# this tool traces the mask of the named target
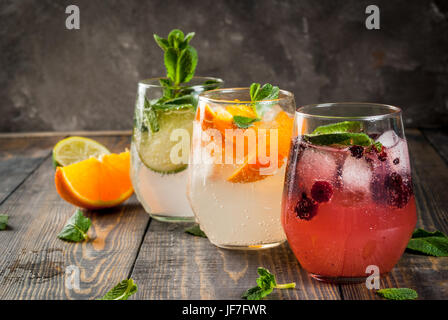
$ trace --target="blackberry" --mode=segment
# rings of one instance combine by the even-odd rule
[[[409,176],[406,180],[403,180],[402,176],[395,172],[394,172],[387,176],[385,180],[386,196],[388,205],[393,207],[402,208],[406,206],[410,199],[413,194],[413,191],[411,179]]]
[[[358,159],[362,158],[364,152],[364,148],[362,146],[354,145],[349,148],[350,151],[352,156]]]
[[[331,198],[333,194],[333,189],[330,183],[326,181],[316,181],[313,185],[311,189],[311,195],[314,200],[320,203],[321,202],[328,202]]]
[[[317,202],[310,198],[309,199],[304,191],[301,196],[301,198],[298,202],[295,208],[295,211],[297,215],[297,217],[303,220],[309,220],[313,218],[316,215],[318,206]]]

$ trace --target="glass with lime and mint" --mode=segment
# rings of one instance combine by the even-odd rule
[[[138,85],[137,99],[135,108],[133,136],[131,146],[131,177],[134,189],[138,199],[148,213],[153,217],[162,221],[190,221],[195,220],[186,196],[187,179],[186,170],[189,161],[190,141],[199,93],[220,87],[223,82],[220,78],[204,77],[194,77],[198,60],[197,51],[189,44],[195,33],[189,33],[185,35],[182,31],[176,29],[171,31],[166,40],[154,34],[154,39],[164,52],[164,62],[167,73],[166,77],[153,78],[140,81]]]

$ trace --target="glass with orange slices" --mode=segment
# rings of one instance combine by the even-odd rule
[[[201,93],[193,126],[193,137],[190,157],[188,195],[192,209],[201,228],[213,244],[219,247],[230,249],[259,249],[273,247],[283,243],[286,239],[282,227],[280,218],[282,193],[286,161],[289,150],[293,124],[293,115],[295,108],[294,97],[292,93],[276,88],[276,98],[259,101],[253,100],[252,88],[219,89]]]

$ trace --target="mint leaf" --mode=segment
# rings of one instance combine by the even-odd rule
[[[195,34],[194,32],[191,32],[187,34],[184,39],[183,43],[179,45],[179,48],[182,49],[186,48],[190,41],[191,41]]]
[[[233,118],[234,123],[240,128],[241,128],[245,129],[250,127],[254,122],[262,120],[258,118],[252,118],[241,116],[234,115]]]
[[[252,83],[250,87],[250,93],[251,101],[256,101],[256,99],[258,92],[260,88],[260,84],[258,83]]]
[[[6,229],[9,217],[9,216],[4,214],[0,214],[0,230],[4,230]]]
[[[69,219],[66,224],[58,235],[58,239],[59,238],[66,241],[76,242],[80,242],[88,238],[87,232],[91,225],[91,220],[83,215],[82,211],[78,209]]]
[[[381,289],[375,292],[379,295],[384,298],[391,300],[412,300],[418,298],[418,295],[416,291],[412,289],[406,288],[388,288],[384,289]]]
[[[263,102],[263,100],[273,100],[278,99],[279,95],[279,88],[268,83],[262,86],[257,83],[252,83],[250,87],[250,92],[251,100],[254,104],[252,106],[258,117],[258,118],[262,118],[265,112],[271,108],[274,103],[270,101]]]
[[[187,46],[181,53],[178,63],[177,72],[177,77],[178,83],[186,83],[190,81],[194,75],[198,60],[197,52],[193,47]]]
[[[169,48],[169,49],[165,51],[164,58],[164,62],[167,72],[167,77],[171,79],[175,84],[179,84],[180,83],[175,80],[177,80],[177,76],[178,62],[177,64],[178,56],[178,52],[173,48]]]
[[[177,29],[173,29],[169,34],[168,37],[168,41],[171,47],[178,48],[180,44],[182,44],[184,40],[184,34],[181,30]]]
[[[163,88],[163,98],[165,99],[169,99],[173,97],[173,90],[172,88],[173,84],[171,80],[162,78],[163,79],[159,79],[159,82],[160,84]]]
[[[382,149],[381,143],[375,141],[366,134],[362,132],[363,127],[361,122],[355,121],[344,121],[341,122],[317,127],[311,134],[304,135],[304,139],[309,142],[316,145],[335,145],[348,146],[355,145],[367,147],[374,146],[380,153]]]
[[[439,257],[444,257],[448,256],[448,237],[440,231],[429,232],[425,230],[421,229],[416,229],[413,234],[407,246],[407,251],[418,253],[422,253],[428,255]]]
[[[145,126],[150,128],[153,133],[157,132],[161,129],[158,122],[158,118],[153,106],[147,99],[145,96],[143,115],[144,116],[143,121],[143,122]],[[156,105],[157,103],[153,104]]]
[[[354,133],[358,133],[362,131],[362,123],[358,121],[345,121],[343,122],[335,123],[327,125],[317,127],[312,133],[313,134],[320,134],[341,133],[345,133],[349,132]]]
[[[275,276],[266,269],[261,267],[257,269],[259,276],[256,281],[258,285],[249,289],[241,296],[243,299],[252,300],[259,300],[265,297],[271,293],[275,289],[282,289],[295,288],[296,283],[281,284],[277,284]]]
[[[195,224],[195,225],[186,229],[185,230],[186,233],[196,236],[207,238],[206,234],[201,230],[199,225],[197,224]]]
[[[374,144],[374,140],[367,135],[363,133],[334,133],[330,134],[318,134],[316,135],[312,134],[304,136],[304,139],[309,142],[316,145],[337,145],[348,146],[353,145],[366,146],[364,147],[370,146]]]
[[[154,34],[154,38],[156,42],[162,50],[167,51],[170,46],[169,41],[158,36],[159,35]]]
[[[128,279],[124,280],[119,283],[101,298],[97,300],[127,300],[130,296],[134,294],[138,291],[138,286],[134,283],[133,279]]]

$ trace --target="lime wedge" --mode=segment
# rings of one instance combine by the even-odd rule
[[[85,160],[91,157],[99,158],[106,154],[110,154],[110,151],[106,147],[94,140],[87,138],[74,136],[62,140],[57,143],[53,149],[53,163],[54,167],[61,166],[66,166],[80,161]]]
[[[156,132],[134,130],[134,139],[140,159],[145,165],[145,166],[153,171],[161,173],[177,173],[187,168],[189,162],[182,162],[178,163],[171,160],[171,152],[175,146],[181,144],[182,139],[177,136],[171,142],[171,135],[175,129],[183,129],[186,135],[188,133],[187,139],[190,139],[192,132],[192,128],[195,112],[193,108],[184,108],[180,110],[171,110],[158,112],[158,122],[160,129]],[[182,150],[178,154],[186,150]]]

